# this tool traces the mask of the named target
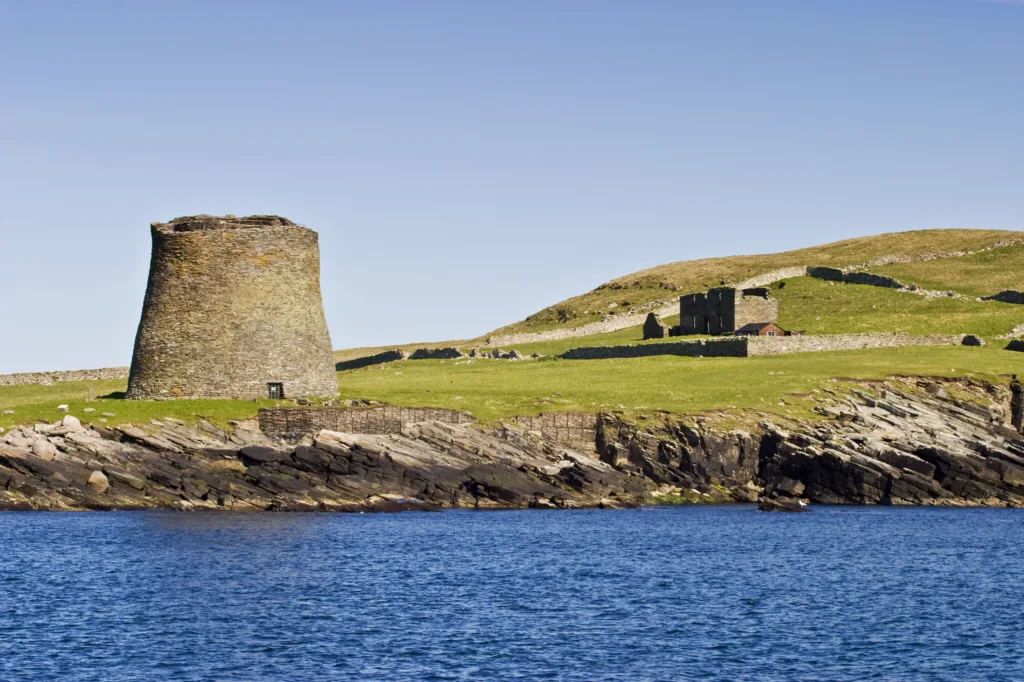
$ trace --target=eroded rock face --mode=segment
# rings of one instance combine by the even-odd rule
[[[46,434],[22,427],[5,436],[0,447],[0,508],[69,509],[141,508],[370,511],[454,507],[489,508],[568,508],[584,506],[632,506],[644,501],[653,485],[610,467],[590,452],[576,452],[509,425],[487,430],[475,426],[427,422],[407,425],[401,435],[356,435],[322,431],[295,444],[270,439],[242,424],[230,435],[208,423],[192,428],[166,420],[145,428],[126,424],[113,429],[80,427],[82,431],[66,432],[55,424]],[[52,453],[49,460],[34,453]]]
[[[890,382],[875,394],[857,391],[843,398],[836,407],[819,407],[830,419],[794,435],[767,425],[758,474],[767,495],[799,495],[818,503],[980,506],[1024,506],[1024,439],[1005,424],[1004,391],[975,386],[978,402],[955,399],[941,385],[922,382]],[[990,405],[982,406],[987,392]],[[803,489],[793,490],[797,482]]]
[[[395,435],[357,435],[324,430],[290,443],[268,437],[246,422],[229,433],[205,422],[192,428],[168,419],[143,427],[124,424],[115,428],[81,424],[67,417],[59,423],[17,427],[0,437],[0,509],[85,509],[152,508],[255,510],[426,510],[446,507],[527,508],[620,507],[650,502],[763,502],[766,508],[791,505],[798,499],[814,503],[979,506],[1024,506],[1024,439],[1010,423],[1019,408],[1021,392],[977,383],[894,380],[850,392],[824,391],[818,398],[819,421],[787,424],[786,429],[767,423],[752,431],[720,429],[710,420],[666,416],[661,424],[640,428],[607,415],[598,418],[596,450],[567,447],[521,427],[430,422],[408,423]]]

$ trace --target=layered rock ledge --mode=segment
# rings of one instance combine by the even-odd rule
[[[1006,388],[977,382],[894,379],[887,382],[822,392],[817,401],[820,420],[781,424],[765,422],[750,430],[722,429],[714,419],[665,416],[661,424],[641,428],[605,414],[598,418],[596,444],[570,447],[519,426],[428,422],[403,424],[399,434],[361,435],[324,430],[290,442],[268,437],[251,424],[240,424],[230,433],[206,422],[190,427],[170,419],[144,425],[91,426],[69,416],[56,424],[38,424],[11,430],[0,442],[0,509],[53,510],[166,508],[181,509],[373,511],[446,509],[621,507],[649,503],[760,502],[766,509],[800,499],[819,504],[867,504],[1024,507],[1024,440],[1013,425],[1012,409],[1022,409]]]

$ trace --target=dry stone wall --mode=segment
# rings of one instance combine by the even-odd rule
[[[540,332],[526,332],[502,335],[496,335],[488,338],[486,343],[487,347],[511,346],[536,342],[567,339],[606,333],[640,325],[645,321],[647,312],[610,316],[606,319],[567,329],[558,329]],[[671,302],[659,302],[654,312],[660,317],[665,317],[677,314],[679,309],[679,303],[675,300]]]
[[[754,356],[808,352],[821,352],[889,347],[920,346],[962,345],[965,335],[929,335],[919,336],[879,333],[877,334],[859,334],[804,336],[766,337],[749,337],[747,348],[747,356]]]
[[[571,360],[584,360],[647,357],[651,356],[670,355],[689,357],[746,357],[746,352],[747,337],[695,340],[637,345],[625,345],[598,347],[583,347],[572,349],[564,353],[560,357]]]
[[[399,349],[379,353],[372,355],[339,362],[335,364],[335,371],[341,371],[357,369],[368,366],[403,360],[408,357],[406,353]]]
[[[461,351],[453,347],[445,348],[421,348],[416,350],[409,358],[413,360],[434,359],[458,359],[466,356]]]
[[[596,440],[598,424],[598,415],[589,413],[569,412],[550,412],[532,416],[520,416],[515,418],[516,423],[526,430],[540,433],[545,439],[552,440],[562,443],[593,446]]]
[[[1016,304],[1024,304],[1024,292],[1013,290],[1005,290],[997,294],[990,296],[982,297],[982,300],[987,300]]]
[[[808,276],[825,280],[897,289],[907,288],[904,284],[892,277],[865,272],[845,272],[841,269],[829,267],[808,267],[807,272]]]
[[[258,421],[261,431],[270,436],[288,439],[293,439],[324,430],[358,434],[401,434],[403,424],[432,421],[453,424],[469,423],[475,421],[471,415],[454,410],[439,408],[414,408],[386,405],[364,408],[267,408],[259,410]]]
[[[965,335],[936,335],[914,336],[910,335],[877,333],[873,334],[861,334],[769,337],[765,336],[748,336],[637,345],[627,345],[600,347],[583,347],[570,350],[560,356],[565,359],[582,360],[646,357],[650,356],[669,355],[689,357],[743,357],[808,352],[820,352],[888,347],[952,345],[964,345]]]
[[[741,289],[764,287],[779,281],[786,279],[805,276],[808,269],[804,266],[795,266],[780,269],[756,276],[735,285],[736,288]]]
[[[96,369],[26,373],[19,373],[0,375],[0,386],[35,385],[51,385],[55,383],[85,381],[93,381],[123,379],[127,378],[129,373],[129,367],[115,367]]]
[[[152,225],[153,248],[147,291],[137,335],[127,394],[129,398],[267,398],[269,383],[282,383],[285,397],[337,395],[337,387],[332,348],[321,301],[318,233],[276,216],[227,217],[195,216]]]

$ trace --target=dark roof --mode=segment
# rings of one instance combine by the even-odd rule
[[[736,334],[755,332],[768,327],[775,327],[781,329],[778,325],[772,322],[765,322],[763,323],[750,323],[743,326],[736,330]]]

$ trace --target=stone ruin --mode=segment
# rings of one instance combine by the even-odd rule
[[[150,225],[153,242],[149,278],[135,344],[127,392],[128,399],[165,398],[289,398],[337,395],[338,389],[332,347],[321,299],[318,233],[278,216],[221,217],[198,215]]]
[[[778,301],[770,296],[769,290],[764,287],[740,289],[732,287],[711,288],[708,292],[684,295],[680,299],[680,325],[673,330],[678,335],[708,334],[712,335],[729,334],[748,324],[757,323],[776,322],[778,314]]]
[[[656,313],[650,311],[643,325],[643,340],[665,338],[669,336],[669,329],[660,319]]]

